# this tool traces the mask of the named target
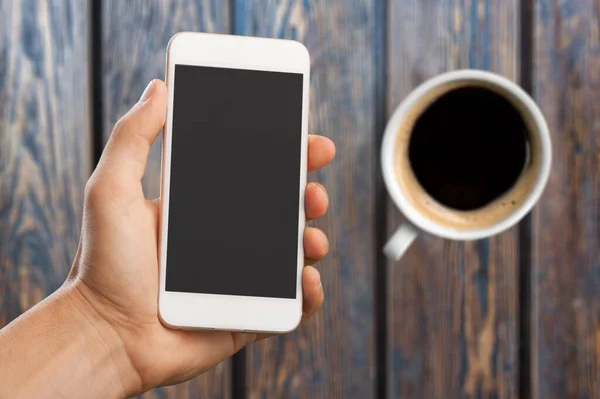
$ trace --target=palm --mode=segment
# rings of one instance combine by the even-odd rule
[[[95,222],[90,232],[84,226],[82,249],[83,261],[81,271],[81,279],[91,289],[101,294],[120,314],[124,322],[142,324],[149,324],[156,322],[156,300],[158,289],[157,236],[157,221],[158,209],[157,204],[144,199],[140,188],[139,193],[134,193],[115,199],[101,199],[106,202],[99,213],[95,204],[88,204],[95,199],[89,199],[85,209],[85,217]],[[102,265],[93,264],[95,259],[102,259]],[[107,206],[111,211],[106,211]]]

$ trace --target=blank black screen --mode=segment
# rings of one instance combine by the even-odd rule
[[[303,74],[221,68],[175,65],[170,188],[166,280],[166,291],[265,297],[295,298],[298,248],[299,187],[301,144]]]

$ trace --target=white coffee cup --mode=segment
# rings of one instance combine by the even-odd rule
[[[508,229],[516,224],[529,212],[539,199],[547,182],[550,173],[551,159],[551,142],[547,124],[539,108],[529,95],[519,86],[506,78],[489,72],[474,70],[459,70],[440,75],[427,81],[414,90],[395,110],[385,129],[382,145],[382,168],[385,183],[390,196],[406,220],[395,232],[384,247],[384,253],[392,260],[398,260],[421,232],[452,240],[474,240],[489,237]],[[531,165],[527,166],[515,184],[520,184],[520,178],[527,179],[527,185],[522,185],[523,189],[519,202],[498,220],[493,221],[489,225],[465,226],[453,226],[433,218],[420,208],[404,183],[403,188],[397,177],[396,163],[400,162],[396,147],[401,127],[410,136],[416,118],[438,98],[449,91],[465,86],[472,87],[482,86],[499,94],[511,102],[526,122],[533,155],[528,161]],[[406,123],[412,124],[407,128]]]

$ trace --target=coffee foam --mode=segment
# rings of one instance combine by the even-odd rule
[[[394,167],[397,182],[401,190],[414,208],[433,222],[449,227],[463,230],[470,229],[486,228],[495,225],[516,211],[524,202],[533,189],[541,168],[541,147],[538,136],[534,134],[536,127],[531,115],[518,100],[515,96],[503,89],[484,82],[468,81],[454,82],[431,90],[418,100],[405,115],[398,129],[395,146]],[[453,209],[443,205],[430,196],[421,186],[411,168],[408,151],[411,133],[418,119],[426,109],[444,94],[461,87],[482,87],[495,92],[510,101],[515,108],[519,111],[528,129],[529,135],[529,153],[527,162],[519,178],[512,188],[492,202],[479,209],[465,211]]]

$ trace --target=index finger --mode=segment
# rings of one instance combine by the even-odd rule
[[[323,167],[330,163],[334,159],[336,151],[335,144],[330,139],[323,136],[315,135],[309,135],[308,140],[308,171],[313,171]]]

